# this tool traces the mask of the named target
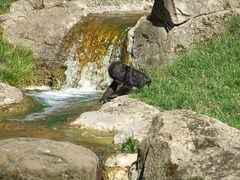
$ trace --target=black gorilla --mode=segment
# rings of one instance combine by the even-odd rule
[[[140,88],[144,86],[145,85],[149,85],[151,84],[151,80],[143,73],[131,67],[126,65],[119,61],[116,61],[111,64],[108,69],[108,72],[113,81],[107,88],[102,97],[99,101],[99,104],[103,104],[111,99],[115,98],[115,97],[127,94],[134,87]]]

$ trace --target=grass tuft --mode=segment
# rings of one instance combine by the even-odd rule
[[[31,80],[34,66],[33,56],[32,52],[23,48],[19,46],[14,47],[9,43],[5,41],[2,37],[2,33],[0,33],[0,82],[4,82],[14,86],[20,86],[25,84]]]
[[[121,144],[120,145],[120,149],[122,152],[129,153],[133,153],[137,152],[137,148],[139,147],[140,143],[137,139],[134,139],[130,137],[124,140],[126,141]]]
[[[174,64],[161,71],[157,68],[151,72],[152,84],[150,87],[146,87],[139,91],[132,92],[132,96],[139,98],[150,104],[161,107],[168,110],[173,109],[191,109],[205,115],[217,118],[223,122],[240,129],[240,48],[240,17],[233,17],[230,22],[231,26],[227,33],[216,39],[181,56],[177,57]]]

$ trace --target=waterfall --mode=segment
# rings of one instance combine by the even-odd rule
[[[69,40],[65,45],[66,53],[68,54],[65,62],[66,70],[65,72],[66,80],[63,88],[79,88],[85,90],[103,90],[111,81],[107,70],[110,63],[114,61],[128,61],[126,57],[126,35],[130,27],[134,25],[137,21],[141,15],[114,15],[112,14],[108,15],[91,15],[87,16],[84,20],[75,26],[73,30],[69,35]]]

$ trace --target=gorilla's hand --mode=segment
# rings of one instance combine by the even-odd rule
[[[100,99],[98,102],[98,104],[102,105],[108,101],[105,99]]]

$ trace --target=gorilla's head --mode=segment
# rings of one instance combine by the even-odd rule
[[[108,71],[109,75],[116,83],[120,84],[124,82],[124,79],[126,71],[126,65],[125,65],[121,62],[117,61],[115,62],[114,62],[109,66]]]

